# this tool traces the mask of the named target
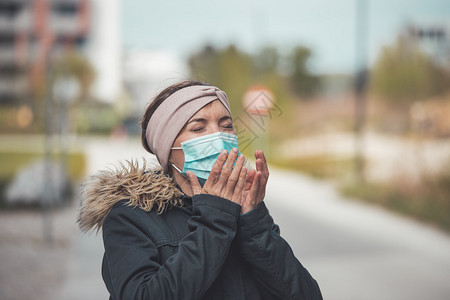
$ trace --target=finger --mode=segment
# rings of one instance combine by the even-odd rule
[[[222,168],[227,158],[228,154],[227,150],[222,150],[213,166],[205,184],[206,187],[209,187],[217,182],[219,179],[220,173],[221,175]]]
[[[198,180],[198,179],[195,174],[191,171],[187,171],[186,174],[187,175],[192,188],[192,190],[194,195],[199,194],[202,192],[202,188]]]
[[[256,160],[256,170],[262,172],[262,160],[258,158]]]
[[[261,172],[261,175],[259,179],[259,184],[258,189],[256,193],[255,202],[256,200],[256,204],[255,206],[264,200],[265,197],[266,187],[267,180],[265,180],[264,176]]]
[[[258,150],[256,151],[255,152],[255,157],[257,158],[256,162],[257,170],[261,171],[262,173],[261,179],[260,188],[257,195],[258,200],[261,201],[263,200],[265,196],[266,186],[268,181],[269,173],[267,165],[267,162],[264,155],[263,151],[259,150]]]
[[[242,194],[246,183],[247,169],[248,168],[243,167],[240,172],[238,181],[234,189],[234,192],[232,198],[236,203],[241,204],[242,200]]]
[[[255,174],[255,170],[254,169],[250,169],[247,173],[245,180],[244,188],[243,189],[241,198],[243,203],[247,196],[247,195],[250,190]]]
[[[240,177],[240,173],[243,166],[244,162],[245,159],[243,155],[241,155],[236,159],[236,163],[233,169],[231,174],[228,179],[225,189],[228,191],[229,195],[232,195],[235,187]]]
[[[260,177],[261,183],[264,183],[265,179],[263,173],[263,168],[262,164],[263,164],[261,159],[258,158],[256,161],[256,167],[257,171],[261,173],[261,179]]]
[[[243,202],[241,213],[245,213],[250,211],[256,207],[258,203],[257,198],[256,200],[257,192],[260,186],[260,182],[261,172],[257,171],[253,180],[251,188]]]
[[[256,174],[256,171],[253,169],[251,169],[248,173],[246,179],[246,184],[244,188],[244,191],[249,191],[251,187]]]
[[[256,198],[257,193],[260,187],[260,183],[261,173],[260,171],[257,171],[254,178],[251,189],[250,189],[248,197],[249,197],[251,203],[254,204],[255,204],[257,199]]]
[[[230,152],[223,166],[222,170],[220,174],[219,181],[222,185],[224,187],[225,187],[230,175],[231,175],[233,168],[233,166],[238,155],[238,150],[237,148],[233,148]]]
[[[267,178],[265,179],[267,180],[269,176],[269,173],[267,161],[263,151],[260,151],[259,156],[262,162],[262,169],[263,177]]]

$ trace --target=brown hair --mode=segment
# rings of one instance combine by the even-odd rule
[[[154,99],[148,106],[142,118],[141,123],[141,141],[144,148],[148,152],[154,154],[151,150],[148,145],[146,137],[146,131],[149,121],[156,110],[163,102],[165,100],[171,95],[176,92],[186,87],[200,85],[200,86],[209,85],[202,82],[191,80],[186,80],[188,81],[183,81],[172,85],[166,88],[157,95]]]

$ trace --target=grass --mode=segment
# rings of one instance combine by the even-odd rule
[[[16,172],[25,166],[40,158],[42,155],[36,152],[26,153],[4,152],[0,152],[0,166],[1,164],[0,173],[0,180],[8,180],[12,178]]]
[[[8,180],[13,178],[17,171],[34,162],[40,159],[43,159],[43,154],[36,152],[23,152],[19,153],[15,152],[7,152],[0,152],[0,180]],[[71,180],[79,180],[83,178],[85,172],[86,166],[86,160],[84,154],[80,152],[74,152],[68,154],[68,175]]]
[[[269,160],[270,164],[280,167],[302,172],[316,178],[323,179],[343,178],[352,171],[354,163],[353,159],[351,158],[334,157],[325,155],[316,155],[314,156],[310,156],[298,157],[290,159],[278,159],[271,157]]]
[[[44,158],[43,154],[39,151],[31,150],[28,152],[0,151],[0,207],[4,206],[5,201],[4,196],[4,192],[17,173],[23,168],[36,161]],[[86,165],[86,159],[84,154],[80,152],[72,152],[68,154],[67,168],[69,180],[72,182],[77,182],[82,179],[85,173]]]

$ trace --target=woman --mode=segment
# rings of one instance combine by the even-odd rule
[[[269,173],[263,151],[255,151],[256,169],[247,170],[244,164],[244,157],[239,152],[228,101],[225,93],[217,88],[193,81],[186,81],[171,86],[162,91],[148,107],[142,119],[142,142],[145,149],[156,156],[163,169],[147,170],[132,163],[117,170],[102,173],[87,184],[79,221],[81,229],[86,231],[94,227],[102,229],[105,251],[102,267],[102,274],[111,299],[190,299],[322,299],[317,283],[295,257],[288,244],[279,236],[279,229],[273,222],[263,201]]]

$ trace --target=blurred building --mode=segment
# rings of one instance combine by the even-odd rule
[[[96,80],[91,91],[92,95],[97,99],[107,103],[115,102],[119,98],[123,88],[121,64],[122,59],[121,44],[121,10],[120,8],[121,0],[91,0],[92,14],[90,36],[86,52],[96,72]]]
[[[29,98],[42,82],[51,57],[59,53],[64,49],[70,48],[83,49],[87,43],[90,29],[91,11],[90,0],[0,0],[0,104],[13,103],[18,100]]]
[[[158,93],[171,84],[188,79],[188,69],[185,63],[172,53],[165,51],[153,51],[152,50],[135,50],[129,51],[124,55],[123,62],[123,77],[125,89],[134,101],[134,115],[140,117],[147,106]]]

